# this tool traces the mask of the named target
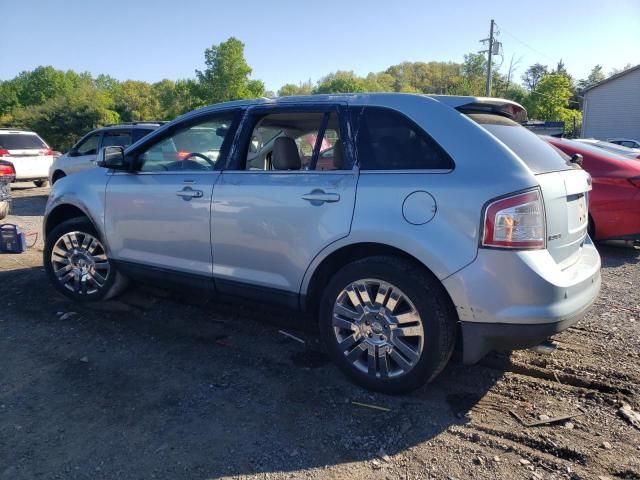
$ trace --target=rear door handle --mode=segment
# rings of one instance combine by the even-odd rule
[[[181,190],[177,192],[176,191],[176,195],[182,197],[184,201],[188,201],[193,198],[199,198],[203,197],[203,191],[199,190],[195,190],[188,186],[186,186]]]
[[[301,197],[302,199],[310,202],[314,205],[319,205],[323,203],[331,203],[336,202],[340,200],[340,195],[336,193],[327,193],[320,189],[316,189],[311,192],[306,194]]]

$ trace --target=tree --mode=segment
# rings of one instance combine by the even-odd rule
[[[141,81],[128,80],[120,84],[114,93],[115,109],[118,113],[121,120],[126,122],[148,120],[156,120],[162,116],[160,109],[160,104],[151,85]]]
[[[17,112],[12,119],[13,126],[26,127],[37,132],[55,149],[64,151],[71,147],[80,136],[91,130],[110,123],[118,123],[120,119],[118,114],[112,109],[113,102],[106,92],[89,88],[83,88],[67,95],[60,95],[45,102],[41,105],[31,106]]]
[[[544,75],[548,74],[548,66],[537,63],[528,68],[524,73],[522,77],[525,86],[530,92],[536,90],[538,84]]]
[[[603,66],[599,65],[594,66],[591,71],[589,75],[586,79],[583,79],[578,82],[578,87],[581,91],[605,79],[606,77],[603,71]]]
[[[287,96],[304,95],[308,95],[312,93],[313,87],[311,81],[306,82],[298,84],[300,85],[290,84],[286,84],[281,87],[278,91],[278,96]]]
[[[314,94],[339,93],[350,93],[365,92],[367,91],[365,82],[362,78],[357,76],[353,71],[338,71],[337,72],[329,74],[320,80],[313,92]]]
[[[537,87],[532,93],[530,98],[531,104],[529,111],[529,116],[536,119],[550,121],[565,121],[565,131],[571,131],[573,127],[574,119],[577,124],[581,121],[581,112],[577,110],[569,108],[569,101],[573,95],[573,91],[571,82],[567,76],[563,74],[546,74],[539,81]]]
[[[226,41],[206,49],[204,54],[205,58],[205,67],[204,71],[196,70],[196,90],[201,104],[208,104],[240,99],[258,97],[264,94],[264,85],[261,81],[248,79],[252,72],[244,57],[244,44],[238,39],[231,37]]]
[[[612,76],[623,72],[631,68],[633,68],[632,67],[631,63],[627,63],[626,65],[621,68],[614,67],[611,71],[610,70],[609,76]]]

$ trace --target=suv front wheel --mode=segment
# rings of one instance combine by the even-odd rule
[[[120,292],[125,283],[124,277],[118,272],[112,261],[108,258],[106,250],[92,223],[87,218],[73,218],[62,223],[53,229],[47,236],[44,251],[44,265],[47,273],[57,290],[75,301],[95,301],[109,298]]]
[[[433,379],[446,365],[452,353],[454,345],[456,315],[444,289],[433,275],[409,261],[395,257],[375,256],[352,262],[336,273],[325,289],[320,306],[320,325],[328,351],[342,371],[355,382],[368,389],[391,393],[399,393],[415,389]]]

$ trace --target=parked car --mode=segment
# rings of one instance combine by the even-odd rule
[[[0,128],[0,160],[10,161],[13,165],[15,169],[15,181],[26,182],[32,182],[39,187],[46,185],[49,167],[53,161],[53,152],[42,138],[35,133],[27,130],[8,128]]]
[[[52,185],[61,178],[86,169],[95,168],[96,156],[99,149],[103,147],[116,145],[126,147],[134,143],[159,127],[164,122],[133,122],[115,125],[109,125],[92,131],[84,136],[66,153],[57,157],[49,169],[49,180]]]
[[[591,238],[598,240],[607,240],[616,239],[640,241],[640,161],[634,160],[597,147],[587,143],[550,137],[545,137],[547,141],[569,156],[580,154],[583,158],[582,167],[591,175],[593,183],[593,189],[590,195],[589,217]]]
[[[11,198],[10,191],[10,184],[15,180],[15,170],[12,163],[4,160],[0,160],[0,220],[1,220],[8,216],[10,211]]]
[[[635,148],[640,149],[640,141],[626,138],[611,138],[607,139],[608,142],[631,148]]]
[[[527,118],[524,108],[509,100],[463,97],[392,94],[352,94],[250,100],[218,104],[182,116],[129,147],[103,147],[97,163],[104,168],[82,172],[54,185],[46,207],[44,264],[49,277],[58,291],[79,302],[109,298],[126,289],[126,279],[201,288],[206,294],[227,295],[281,304],[307,313],[320,330],[333,359],[348,376],[363,387],[390,392],[411,390],[434,378],[448,362],[460,330],[464,362],[473,364],[491,349],[531,348],[581,319],[600,289],[600,258],[587,234],[587,193],[591,188],[588,174],[518,122]],[[324,142],[325,137],[333,149],[331,169],[318,170],[318,158]],[[317,137],[308,160],[299,138]]]
[[[587,144],[631,159],[640,159],[640,149],[630,148],[613,143],[603,141],[594,139],[575,139],[576,142]]]

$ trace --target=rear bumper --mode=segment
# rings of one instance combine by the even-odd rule
[[[462,327],[464,356],[465,363],[474,363],[491,350],[498,349],[508,350],[532,347],[574,324],[581,319],[597,297],[601,283],[599,254],[588,237],[577,261],[568,268],[561,270],[546,250],[512,251],[480,249],[476,261],[443,281],[456,307]]]

